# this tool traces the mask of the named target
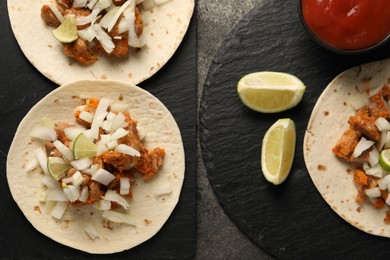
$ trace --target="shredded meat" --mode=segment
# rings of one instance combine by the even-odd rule
[[[128,170],[132,168],[138,164],[139,158],[117,152],[109,151],[104,153],[101,156],[104,163],[112,166],[121,172],[125,170]]]
[[[143,31],[142,15],[141,14],[139,11],[139,10],[136,6],[135,13],[136,18],[135,21],[135,30],[138,37],[140,37]]]
[[[99,183],[95,181],[91,181],[91,183],[89,185],[89,197],[88,201],[91,203],[92,203],[101,199],[103,195],[103,193],[100,188],[100,183]]]
[[[45,143],[45,149],[47,156],[61,157],[61,154],[58,150],[53,144],[52,142],[48,141],[46,142]]]
[[[92,50],[90,50],[88,45],[85,41],[80,38],[79,37],[76,41],[69,43],[65,43],[64,46],[64,53],[68,56],[73,58],[77,61],[82,64],[90,64],[94,63],[97,59],[97,54]]]
[[[55,126],[55,130],[57,134],[58,139],[65,145],[68,147],[70,146],[70,141],[65,134],[64,129],[69,127],[72,126],[66,123],[57,123]]]

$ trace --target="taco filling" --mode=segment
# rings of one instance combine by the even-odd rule
[[[146,180],[154,177],[163,163],[165,152],[164,148],[157,147],[150,151],[142,143],[137,127],[137,121],[132,119],[125,103],[112,103],[108,98],[87,98],[84,105],[75,108],[75,124],[64,122],[56,122],[53,127],[43,126],[35,129],[29,134],[33,138],[41,140],[44,147],[38,148],[35,152],[37,160],[45,174],[42,180],[43,185],[47,188],[42,195],[42,200],[48,208],[50,203],[54,203],[50,214],[57,219],[61,219],[67,206],[77,206],[92,205],[101,210],[114,210],[118,208],[128,209],[129,205],[126,198],[133,198],[132,190],[135,180],[135,175],[139,174]],[[35,166],[31,166],[28,171],[33,170]]]
[[[65,54],[80,63],[88,65],[94,63],[98,58],[99,54],[121,58],[127,56],[130,48],[139,49],[143,47],[144,43],[142,37],[144,27],[140,10],[142,5],[143,9],[151,8],[149,1],[123,0],[56,0],[54,5],[43,5],[41,9],[41,17],[47,26],[54,28],[53,34],[63,45]]]
[[[390,124],[388,120],[390,119],[389,105],[390,97],[390,87],[386,85],[370,93],[367,102],[362,106],[355,105],[356,112],[355,115],[350,116],[348,121],[349,127],[339,138],[335,146],[333,147],[332,152],[342,159],[352,163],[353,167],[353,180],[358,192],[356,200],[359,204],[363,205],[366,201],[370,203],[376,208],[382,208],[390,204],[389,190],[390,186],[389,172],[385,170],[386,166],[380,161],[380,154],[390,148]],[[390,210],[386,210],[386,215],[384,219],[385,223],[390,224]]]

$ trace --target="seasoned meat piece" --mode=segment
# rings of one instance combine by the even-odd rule
[[[127,0],[112,0],[112,3],[116,6],[120,6],[124,4]]]
[[[61,154],[58,150],[53,144],[52,142],[48,141],[46,142],[45,143],[45,149],[47,156],[61,157]]]
[[[89,185],[89,202],[92,203],[101,199],[103,195],[103,194],[100,188],[100,183],[99,183],[95,181],[91,181],[91,183]]]
[[[160,166],[162,165],[164,156],[165,154],[165,150],[161,148],[157,147],[153,151],[149,152],[145,147],[141,151],[141,157],[137,166],[136,165],[136,170],[142,174],[144,179],[148,179],[154,176],[157,172]]]
[[[59,141],[60,141],[65,145],[68,147],[70,147],[70,141],[66,136],[64,130],[66,128],[70,127],[72,126],[66,123],[58,123],[56,124],[55,125],[55,130]]]
[[[136,6],[135,13],[136,18],[135,21],[135,30],[138,37],[140,37],[143,31],[143,29],[142,16],[137,7]]]
[[[352,161],[352,155],[355,148],[361,136],[361,133],[351,128],[350,128],[346,131],[345,131],[331,151],[341,158],[343,158],[347,160],[348,161]]]
[[[128,39],[127,38],[123,38],[121,39],[114,39],[113,42],[115,46],[115,47],[111,53],[108,55],[113,56],[114,56],[119,58],[127,56],[129,48],[128,41]]]
[[[48,26],[54,27],[56,28],[61,25],[61,23],[54,14],[49,5],[43,5],[41,9],[41,17]]]
[[[116,152],[110,151],[102,154],[102,158],[104,163],[110,165],[114,167],[120,172],[125,171],[123,170],[128,170],[134,167],[138,164],[139,158]]]
[[[375,123],[375,118],[369,116],[369,112],[366,106],[357,111],[356,115],[350,117],[348,122],[352,128],[360,132],[369,139],[375,141],[379,141],[380,139],[380,132],[376,126]]]
[[[77,169],[72,167],[72,168],[69,169],[67,174],[66,178],[69,178],[73,176],[77,171]]]
[[[89,48],[86,42],[80,38],[77,39],[77,40],[71,43],[65,43],[64,46],[64,51],[66,55],[73,58],[77,61],[83,64],[90,64],[94,63],[97,59],[97,54],[91,50]]]
[[[382,94],[384,94],[384,92],[380,91],[380,92],[371,97],[370,98],[370,102],[368,107],[369,111],[370,117],[372,117],[376,120],[377,118],[381,117],[389,119],[390,117],[389,110],[388,112],[388,107],[387,103]]]

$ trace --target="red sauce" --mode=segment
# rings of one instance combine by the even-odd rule
[[[302,0],[302,11],[303,17],[307,25],[316,36],[328,44],[339,49],[346,50],[355,50],[367,48],[372,46],[384,39],[390,32],[390,0]]]

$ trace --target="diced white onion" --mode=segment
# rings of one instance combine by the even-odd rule
[[[84,8],[87,4],[87,0],[73,0],[72,7],[73,8]]]
[[[115,191],[113,190],[107,190],[106,195],[105,193],[104,199],[107,200],[118,203],[118,204],[122,206],[123,208],[128,209],[129,205],[126,199],[124,198]]]
[[[378,164],[373,167],[366,169],[365,172],[367,175],[376,176],[374,177],[382,178],[384,174],[384,172],[382,168],[379,164]]]
[[[96,20],[98,15],[100,11],[99,9],[95,9],[87,16],[77,16],[76,19],[76,24],[80,26],[82,25],[91,24]]]
[[[115,47],[115,45],[112,40],[112,39],[104,30],[99,24],[94,24],[93,27],[94,28],[96,33],[96,37],[101,44],[103,48],[107,53],[111,53]]]
[[[63,191],[65,196],[70,202],[74,202],[79,199],[80,193],[79,188],[73,185],[68,185]]]
[[[116,140],[126,136],[129,132],[130,131],[128,131],[123,128],[118,128],[111,136],[111,140]]]
[[[90,224],[89,223],[85,229],[86,232],[91,239],[94,240],[99,237],[99,234],[94,227]]]
[[[378,164],[379,160],[379,152],[378,150],[374,145],[372,149],[369,153],[369,157],[368,160],[371,166],[373,166],[377,164]]]
[[[96,37],[96,33],[93,27],[90,26],[82,30],[78,30],[77,33],[79,37],[85,41],[92,42],[95,37]]]
[[[64,19],[63,15],[62,15],[57,6],[53,4],[54,5],[51,5],[49,6],[51,10],[57,19],[62,23]]]
[[[116,102],[118,103],[113,103],[111,106],[111,111],[116,112],[123,112],[121,113],[127,112],[129,108],[129,104],[123,103],[122,103]]]
[[[373,187],[375,188],[367,189],[365,191],[366,195],[370,198],[373,198],[380,197],[381,193],[379,188],[377,187]]]
[[[52,210],[51,212],[51,216],[59,220],[61,219],[66,210],[68,202],[58,201],[55,206]]]
[[[106,119],[103,123],[102,127],[104,131],[105,130],[106,132],[110,132],[111,130],[112,122],[107,120]]]
[[[86,130],[85,128],[77,127],[68,127],[70,128],[66,128],[65,127],[64,132],[66,136],[69,140],[74,140],[79,134],[84,132]]]
[[[59,190],[60,188],[59,183],[55,180],[49,175],[45,175],[42,179],[42,184],[44,184],[48,189]]]
[[[89,195],[89,190],[87,186],[83,187],[83,188],[81,192],[81,196],[80,194],[79,201],[80,201],[85,203],[88,199]]]
[[[94,117],[94,115],[86,111],[81,111],[83,112],[80,112],[79,118],[85,121],[85,122],[92,123],[92,121]]]
[[[376,119],[375,124],[377,126],[378,130],[382,132],[383,131],[385,130],[388,131],[390,130],[390,123],[387,121],[388,120],[382,117],[378,117],[380,118]]]
[[[102,10],[107,8],[111,6],[112,2],[112,0],[99,0],[95,6],[94,5],[94,9],[98,8],[98,9]]]
[[[119,144],[115,149],[115,151],[121,153],[136,157],[140,157],[141,156],[140,152],[133,148],[133,147],[123,144]]]
[[[121,6],[119,8],[110,18],[107,24],[107,27],[104,27],[109,31],[111,31],[114,26],[124,10],[131,4],[135,4],[134,0],[128,0]]]
[[[381,133],[379,142],[377,144],[377,148],[380,152],[382,150],[386,142],[387,135],[387,131],[382,131]]]
[[[61,182],[67,184],[74,182],[73,181],[73,176],[70,177],[61,179]]]
[[[40,165],[38,160],[36,158],[32,158],[34,159],[29,160],[26,165],[25,168],[26,171],[29,172],[33,171],[35,169]]]
[[[91,165],[91,167],[83,170],[83,173],[89,174],[89,175],[93,176],[95,172],[99,169],[99,165],[98,164],[95,164]]]
[[[68,200],[65,195],[63,191],[61,190],[48,190],[47,194],[46,195],[46,201],[60,201],[67,202]]]
[[[381,190],[388,190],[390,187],[390,174],[385,176],[379,180],[378,181],[378,185]]]
[[[110,150],[115,149],[118,145],[118,141],[117,140],[113,140],[111,141],[107,144],[107,148]]]
[[[57,140],[53,142],[53,144],[63,156],[66,160],[70,161],[74,160],[73,154],[71,150],[64,144],[61,141]]]
[[[104,142],[99,142],[97,143],[98,147],[97,152],[97,156],[99,156],[108,151],[109,151],[109,149],[106,144],[102,143]]]
[[[353,157],[356,158],[360,156],[363,152],[371,147],[374,143],[373,141],[369,140],[365,139],[367,138],[362,137],[360,141],[357,144],[353,152]]]
[[[86,169],[92,165],[92,159],[90,158],[81,158],[83,159],[75,160],[69,163],[75,168],[75,169],[81,171],[85,169]]]
[[[107,115],[106,119],[109,121],[113,121],[115,119],[116,115],[116,114],[110,111]]]
[[[88,0],[89,2],[87,5],[88,8],[92,10],[95,5],[96,4],[98,0]]]
[[[125,214],[110,210],[108,210],[103,212],[102,217],[112,222],[117,223],[123,223],[128,224],[132,226],[136,226],[136,221],[135,217],[127,214]]]
[[[120,178],[120,195],[128,195],[130,192],[130,182],[129,178]]]
[[[380,85],[376,87],[377,88],[371,89],[370,88],[369,97],[371,97],[375,95],[381,91],[383,87],[383,85]]]
[[[390,196],[388,196],[385,202],[386,204],[390,206]]]
[[[30,137],[37,138],[46,141],[53,141],[57,140],[57,136],[56,132],[53,128],[45,127],[40,127],[33,129],[30,133]]]
[[[80,171],[78,171],[72,175],[72,179],[73,179],[72,181],[73,185],[77,187],[81,185],[83,181],[83,177]]]
[[[126,116],[125,118],[124,114],[119,112],[112,121],[112,123],[111,130],[114,131],[121,127],[124,122],[126,121]]]
[[[43,147],[40,147],[36,149],[35,152],[36,159],[38,160],[41,167],[44,173],[47,175],[49,174],[47,167],[47,157],[46,152],[45,152]]]
[[[106,170],[101,168],[95,172],[95,173],[92,178],[92,180],[94,180],[102,184],[107,186],[111,181],[115,179],[115,176]]]
[[[93,205],[93,207],[97,208],[97,209],[105,211],[110,209],[111,207],[111,201],[105,200],[100,200],[96,202]]]
[[[102,17],[102,18],[99,22],[100,26],[106,29],[108,28],[110,22],[113,18],[116,13],[119,9],[120,8],[116,6],[112,8]]]
[[[145,10],[149,10],[155,7],[156,6],[154,0],[144,0],[142,3],[143,7]]]

